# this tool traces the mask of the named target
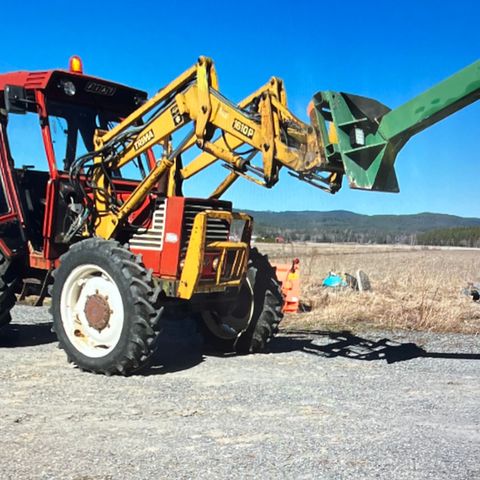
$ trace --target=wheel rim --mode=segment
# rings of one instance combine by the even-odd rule
[[[87,264],[75,268],[68,276],[62,289],[60,305],[61,319],[65,333],[72,344],[79,352],[89,357],[99,358],[108,355],[118,343],[123,329],[124,321],[124,309],[121,294],[118,287],[109,274],[97,265]]]
[[[238,296],[234,300],[235,305],[233,309],[226,314],[222,315],[215,311],[207,311],[202,313],[203,319],[206,326],[216,337],[225,340],[234,340],[241,332],[247,328],[253,316],[254,308],[254,303],[253,288],[248,278],[241,286]]]

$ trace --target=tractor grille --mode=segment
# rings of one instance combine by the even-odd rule
[[[185,204],[183,224],[182,241],[181,257],[184,258],[192,230],[195,217],[198,213],[207,210],[211,210],[230,211],[229,204],[222,205],[221,203],[213,205],[206,203],[204,204],[199,201],[186,200]],[[229,236],[229,224],[226,220],[209,218],[207,221],[206,244],[216,241],[227,241]]]
[[[165,221],[166,199],[162,198],[157,200],[153,216],[151,225],[148,229],[142,230],[138,234],[138,232],[131,238],[130,243],[131,247],[138,249],[160,251],[163,247],[163,242]]]

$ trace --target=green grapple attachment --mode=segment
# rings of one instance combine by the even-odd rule
[[[312,125],[316,131],[323,161],[322,170],[336,172],[347,176],[351,188],[389,192],[398,192],[399,188],[394,168],[395,160],[399,151],[412,136],[434,124],[480,98],[480,60],[476,62],[399,107],[392,110],[374,99],[339,92],[323,91],[314,95],[310,114]]]

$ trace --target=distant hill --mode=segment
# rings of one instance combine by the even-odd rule
[[[255,218],[255,235],[271,238],[281,236],[288,240],[302,240],[334,242],[339,241],[354,241],[362,243],[416,243],[417,235],[434,230],[473,227],[480,227],[480,218],[466,218],[452,215],[432,213],[422,213],[411,215],[364,215],[342,210],[325,212],[315,211],[288,211],[282,212],[260,211],[246,211]]]

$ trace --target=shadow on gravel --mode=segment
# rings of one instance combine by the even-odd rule
[[[46,344],[56,342],[56,338],[55,334],[51,332],[51,323],[31,324],[13,324],[15,323],[3,327],[0,331],[0,348],[12,348],[37,346]]]
[[[205,358],[203,354],[203,338],[199,335],[196,320],[192,318],[185,318],[180,320],[172,319],[163,320],[163,330],[158,339],[155,353],[152,357],[150,367],[139,374],[145,376],[158,375],[176,372],[194,367],[203,362]]]
[[[361,361],[385,361],[389,364],[419,358],[434,358],[480,360],[480,354],[462,353],[429,352],[414,343],[401,343],[385,338],[374,340],[364,338],[347,331],[334,332],[328,331],[284,331],[282,336],[276,337],[270,344],[269,352],[273,354],[300,351],[326,358],[342,357]],[[203,339],[199,332],[194,319],[180,321],[168,321],[164,323],[164,330],[158,340],[156,351],[152,358],[150,367],[140,374],[146,376],[172,373],[192,368],[202,363],[205,359],[205,355],[225,357],[229,355],[208,351],[203,344]],[[12,348],[38,346],[56,342],[56,336],[51,331],[51,322],[31,325],[11,324],[0,330],[0,348]]]
[[[191,368],[203,362],[203,339],[197,335],[196,323],[188,321],[166,323],[165,331],[159,337],[156,351],[152,358],[150,367],[140,374],[150,375],[171,373]],[[18,324],[12,323],[0,329],[0,348],[11,348],[32,347],[57,342],[56,335],[51,332],[52,323],[26,324]]]
[[[197,347],[193,348],[173,340],[172,342],[161,342],[152,358],[149,368],[141,372],[140,375],[146,376],[168,374],[192,368],[203,362],[205,358],[202,353],[202,349]]]
[[[325,331],[286,331],[284,336],[276,337],[270,345],[270,353],[280,353],[296,351],[301,351],[327,358],[340,357],[366,361],[384,360],[388,363],[394,363],[419,358],[434,358],[480,360],[480,354],[464,353],[454,353],[428,352],[414,343],[401,343],[385,338],[378,340],[372,340],[355,335],[348,331],[335,332]]]

